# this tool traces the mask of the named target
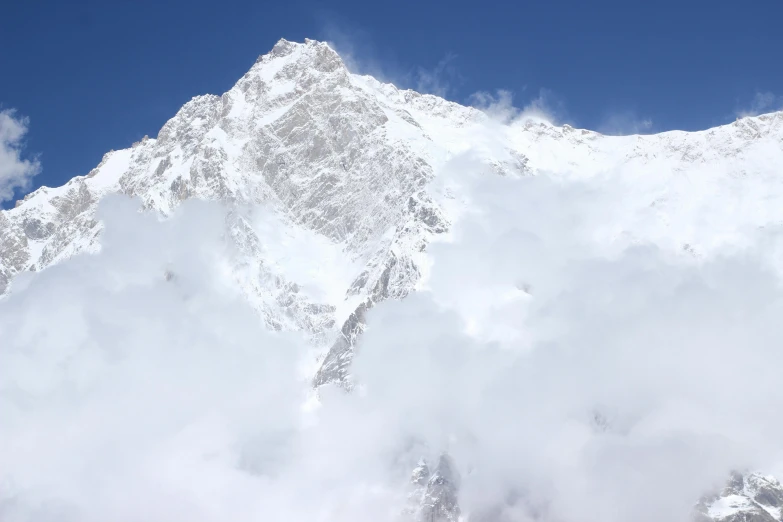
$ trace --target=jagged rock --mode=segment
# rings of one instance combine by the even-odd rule
[[[403,510],[402,514],[404,520],[413,521],[417,520],[421,511],[431,473],[426,460],[421,459],[411,474],[409,489],[407,497],[407,505]]]
[[[725,488],[721,492],[705,496],[696,506],[695,520],[700,521],[733,522],[780,522],[783,506],[783,486],[773,477],[765,476],[755,473],[746,473],[734,472]]]
[[[443,454],[439,459],[438,465],[427,482],[417,516],[417,522],[455,522],[459,520],[460,510],[458,501],[459,483],[460,478],[449,455]]]

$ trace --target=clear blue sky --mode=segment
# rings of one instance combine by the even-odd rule
[[[165,121],[193,95],[224,92],[281,37],[297,41],[309,38],[332,40],[353,51],[365,69],[380,69],[389,77],[414,88],[429,76],[420,71],[440,72],[438,84],[445,87],[448,98],[465,103],[475,91],[511,90],[519,107],[548,89],[548,100],[568,122],[587,128],[632,127],[635,121],[652,120],[651,130],[700,129],[733,120],[735,112],[751,107],[758,93],[765,93],[768,109],[782,101],[783,1],[763,0],[754,2],[714,1],[595,2],[591,1],[505,2],[350,1],[321,3],[305,0],[277,1],[187,1],[103,0],[97,1],[21,0],[4,2],[0,19],[0,108],[13,108],[30,119],[25,151],[39,154],[43,169],[34,185],[60,185],[72,176],[87,173],[109,149],[125,148],[146,134],[154,136]]]

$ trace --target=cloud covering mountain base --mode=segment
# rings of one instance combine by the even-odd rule
[[[0,306],[0,412],[0,519],[10,521],[405,520],[411,474],[421,459],[432,463],[447,453],[456,471],[462,516],[468,520],[596,522],[688,520],[700,495],[723,485],[731,469],[772,468],[779,460],[782,398],[777,381],[781,362],[783,296],[779,278],[780,229],[768,227],[751,232],[741,247],[727,247],[706,259],[622,238],[607,241],[607,206],[617,199],[616,188],[596,180],[566,183],[545,177],[507,178],[477,174],[468,156],[450,163],[458,197],[471,200],[448,234],[428,247],[429,268],[419,290],[401,301],[385,301],[370,310],[351,370],[357,386],[351,394],[327,384],[314,399],[308,372],[310,347],[300,334],[265,330],[228,270],[231,245],[226,240],[226,208],[217,203],[187,201],[164,221],[125,197],[105,197],[97,216],[104,224],[99,254],[81,254],[39,273],[18,275]]]

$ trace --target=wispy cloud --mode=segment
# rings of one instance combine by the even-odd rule
[[[545,119],[554,124],[560,124],[569,121],[568,114],[564,101],[553,91],[542,87],[539,91],[538,96],[530,100],[523,108],[521,112],[521,117],[526,118],[536,118]]]
[[[359,74],[369,74],[382,81],[389,81],[387,74],[389,67],[389,60],[381,60],[376,55],[376,50],[369,35],[364,31],[354,28],[349,28],[346,24],[335,20],[333,16],[329,16],[324,22],[320,34],[320,39],[325,41],[338,53],[345,64],[351,72]]]
[[[513,106],[513,95],[509,90],[499,89],[494,94],[486,91],[479,91],[472,94],[469,98],[469,102],[472,106],[485,112],[491,116],[504,121],[508,121],[517,116],[519,109]]]
[[[456,66],[457,55],[449,53],[433,68],[429,69],[422,67],[418,67],[413,75],[415,79],[415,88],[418,92],[432,94],[445,98],[452,94],[461,77]]]
[[[516,107],[513,102],[514,95],[511,91],[499,88],[494,94],[486,91],[480,91],[471,95],[468,100],[471,105],[506,123],[518,120],[533,120],[544,121],[554,124],[561,124],[567,122],[567,113],[564,102],[553,91],[546,89],[540,89],[538,96],[529,100],[522,108]]]
[[[33,177],[40,172],[40,161],[36,158],[23,158],[24,138],[28,131],[29,119],[24,117],[17,117],[14,109],[7,109],[0,112],[0,202],[9,201],[13,199],[15,191],[29,189]]]
[[[395,57],[383,54],[374,44],[370,35],[365,31],[353,27],[332,17],[328,17],[321,31],[322,38],[338,53],[349,70],[354,73],[370,75],[380,81],[393,84],[402,89],[412,89],[425,94],[432,94],[445,98],[455,95],[457,86],[461,83],[462,77],[458,71],[456,54],[448,52],[433,66],[422,64],[414,67],[402,66]]]
[[[600,133],[612,135],[646,134],[654,131],[654,127],[652,119],[648,117],[640,117],[635,111],[629,110],[621,111],[611,112],[606,115],[597,129]]]
[[[783,97],[776,95],[769,91],[757,91],[750,103],[746,106],[735,110],[735,116],[739,118],[754,116],[783,109]]]

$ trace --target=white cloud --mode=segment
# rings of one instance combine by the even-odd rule
[[[505,123],[513,119],[519,114],[519,110],[513,104],[513,95],[509,90],[500,89],[494,94],[484,91],[480,91],[472,94],[469,99],[472,106],[485,112],[492,117],[497,119]]]
[[[357,364],[360,378],[384,384],[382,410],[398,412],[397,425],[426,426],[428,446],[449,450],[463,475],[462,508],[471,511],[497,507],[522,491],[534,494],[556,520],[687,520],[693,503],[735,467],[768,465],[781,457],[775,436],[782,423],[764,416],[766,408],[783,406],[783,396],[776,392],[768,357],[783,363],[783,355],[772,356],[783,331],[774,317],[783,310],[783,298],[774,275],[753,257],[719,259],[700,267],[678,261],[652,245],[616,251],[616,246],[594,243],[594,232],[605,223],[604,209],[618,201],[614,188],[589,185],[560,186],[547,178],[506,179],[480,177],[467,190],[477,210],[456,227],[454,241],[433,246],[434,267],[428,293],[414,301],[391,304],[374,312]],[[605,432],[593,422],[596,411],[609,422]],[[404,381],[387,375],[406,374]]]
[[[470,96],[469,101],[471,105],[485,112],[495,119],[507,124],[513,121],[543,121],[557,125],[566,123],[566,112],[564,103],[549,89],[541,89],[536,97],[532,99],[520,109],[513,104],[513,92],[499,88],[494,94],[484,91],[476,92]]]
[[[28,130],[29,120],[26,118],[16,117],[14,110],[7,109],[0,112],[0,202],[13,200],[15,190],[29,190],[33,176],[40,172],[40,162],[36,159],[26,159],[22,157],[23,139]]]
[[[264,498],[272,491],[264,488],[285,464],[304,386],[297,375],[300,340],[268,333],[223,273],[220,261],[225,250],[220,209],[198,203],[186,204],[174,219],[161,224],[155,216],[139,214],[129,200],[114,198],[104,201],[98,213],[106,226],[101,254],[80,256],[36,275],[15,279],[11,296],[0,302],[0,329],[3,333],[0,403],[5,418],[0,435],[0,520],[214,520],[218,508],[223,519],[241,520],[284,504],[287,500]]]
[[[764,92],[759,91],[755,93],[753,99],[747,107],[735,110],[735,117],[742,118],[752,116],[757,116],[764,113],[777,111],[783,109],[783,98],[777,96],[773,93],[768,91]]]

